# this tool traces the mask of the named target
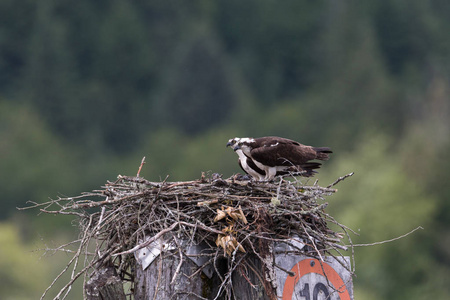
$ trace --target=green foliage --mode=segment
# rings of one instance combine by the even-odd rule
[[[29,200],[46,199],[49,195],[49,189],[59,186],[60,191],[68,191],[72,189],[69,182],[71,158],[68,149],[53,137],[45,124],[33,111],[26,107],[13,105],[0,101],[0,154],[4,159],[0,160],[0,187],[2,191],[1,214],[3,218],[17,206],[25,206],[25,202]]]
[[[187,134],[194,135],[212,126],[216,126],[226,120],[236,109],[238,97],[229,65],[218,44],[207,30],[202,25],[200,28],[192,32],[177,52],[174,61],[167,71],[167,83],[161,91],[156,107],[158,115],[164,120],[163,125],[174,126]]]
[[[24,244],[19,238],[19,234],[16,229],[12,224],[4,223],[0,223],[0,293],[5,300],[11,299],[37,299],[42,292],[48,279],[47,275],[49,269],[48,264],[38,260],[38,255],[31,252],[34,248],[34,246]]]
[[[430,198],[402,169],[400,162],[396,160],[395,149],[387,137],[377,134],[373,134],[359,142],[357,148],[352,152],[335,157],[332,166],[335,170],[327,173],[335,175],[352,171],[356,174],[351,179],[352,186],[346,186],[335,196],[337,206],[344,207],[341,211],[333,211],[346,220],[348,225],[352,228],[363,224],[368,220],[380,229],[377,231],[364,233],[365,237],[375,240],[382,238],[377,234],[384,234],[390,231],[395,235],[414,228],[412,222],[425,226],[424,222],[434,211],[435,199]],[[398,224],[393,228],[391,222],[394,218]],[[347,205],[354,209],[347,209]]]
[[[233,56],[238,64],[243,66],[244,77],[262,103],[267,104],[276,102],[279,98],[283,98],[294,92],[298,92],[310,83],[315,74],[315,64],[319,58],[314,56],[318,35],[320,31],[322,10],[325,6],[323,1],[299,1],[292,0],[283,2],[267,1],[245,1],[219,1],[216,20],[219,33],[223,38],[226,47]]]
[[[25,228],[24,224],[16,225],[18,224],[4,222],[0,224],[0,293],[5,300],[18,300],[39,299],[46,289],[61,271],[68,264],[68,257],[66,253],[56,253],[50,250],[45,257],[42,250],[38,250],[46,247],[55,248],[76,238],[76,235],[67,235],[67,231],[64,235],[53,235],[51,241],[49,237],[43,246],[42,241],[37,241],[37,235],[32,236],[31,241],[22,239],[23,236],[19,230],[33,230],[29,228]],[[70,279],[70,273],[63,276],[47,294],[46,299],[52,299],[57,293]],[[82,281],[78,281],[74,286],[72,291],[66,299],[71,300],[82,299]]]
[[[272,107],[282,101],[290,105],[298,101],[314,110],[309,116],[313,122],[326,119],[333,123],[344,120],[338,129],[344,140],[361,134],[366,126],[377,126],[384,130],[400,132],[411,111],[409,107],[417,104],[414,97],[408,97],[408,87],[420,85],[424,89],[427,79],[424,70],[435,69],[449,76],[446,54],[450,49],[445,33],[450,26],[446,14],[448,7],[438,1],[390,1],[379,1],[375,4],[358,1],[331,3],[320,1],[285,1],[281,3],[270,1],[220,1],[211,3],[207,1],[175,2],[77,1],[58,1],[44,0],[37,2],[21,1],[20,9],[9,0],[2,4],[6,13],[3,19],[0,59],[5,90],[12,100],[20,99],[33,105],[59,135],[77,143],[96,142],[101,150],[128,153],[130,144],[138,143],[148,131],[170,126],[190,135],[206,132],[212,127],[221,125],[241,110],[242,99],[255,97],[260,105]],[[257,109],[246,116],[253,120],[259,118]],[[21,18],[11,18],[10,14],[17,14]],[[384,122],[378,120],[382,113]]]
[[[340,221],[358,232],[361,236],[352,238],[356,244],[377,242],[394,238],[404,234],[419,226],[425,227],[423,231],[388,244],[358,248],[356,252],[356,262],[357,270],[365,270],[355,279],[355,289],[363,295],[370,294],[379,299],[404,299],[404,291],[399,292],[399,286],[409,286],[411,296],[429,293],[440,294],[428,288],[433,284],[434,271],[438,264],[426,255],[431,249],[430,240],[426,237],[433,233],[433,221],[432,217],[436,212],[438,203],[435,197],[425,192],[423,188],[416,184],[413,177],[403,171],[401,163],[397,159],[393,145],[387,137],[374,133],[360,142],[358,147],[352,152],[334,158],[330,174],[344,174],[354,170],[355,175],[340,185],[339,192],[330,199],[330,213]],[[328,175],[327,180],[334,179]]]
[[[237,163],[237,159],[233,151],[226,147],[226,141],[236,133],[234,130],[224,128],[220,130],[212,129],[208,133],[195,138],[188,138],[175,130],[167,128],[153,133],[147,140],[147,143],[141,147],[138,154],[134,154],[135,160],[129,163],[135,166],[137,171],[137,160],[146,155],[146,164],[142,170],[141,175],[151,180],[164,180],[168,174],[170,181],[200,178],[202,172],[223,174],[226,178],[237,172],[242,172]]]
[[[78,194],[87,189],[93,189],[104,183],[106,178],[113,178],[118,175],[116,165],[118,160],[104,155],[98,158],[93,151],[88,159],[79,153],[79,148],[70,147],[57,138],[39,116],[30,108],[24,105],[16,105],[0,101],[0,156],[4,158],[0,162],[0,189],[2,193],[2,200],[0,204],[0,218],[11,216],[17,207],[23,207],[28,206],[27,201],[43,202],[50,197]],[[54,225],[60,221],[69,227],[68,223],[60,218],[48,220],[48,229],[56,230],[60,227]],[[38,218],[39,222],[43,221],[42,226],[46,222]],[[36,212],[32,212],[34,216]]]

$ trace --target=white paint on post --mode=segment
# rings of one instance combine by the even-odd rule
[[[277,296],[284,300],[298,299],[305,300],[322,300],[326,299],[333,300],[353,300],[353,287],[351,274],[347,269],[351,270],[350,257],[344,257],[338,258],[330,257],[324,257],[324,262],[304,256],[291,254],[293,253],[278,251],[275,254],[275,264],[283,269],[276,267],[277,283]],[[294,276],[289,276],[286,271],[288,271]]]

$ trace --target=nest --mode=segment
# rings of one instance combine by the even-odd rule
[[[135,261],[134,253],[160,239],[171,242],[178,248],[201,243],[207,244],[210,249],[208,263],[214,264],[218,258],[228,258],[230,273],[246,260],[237,258],[251,253],[262,260],[269,255],[274,243],[287,243],[291,250],[297,253],[320,259],[324,256],[341,256],[340,251],[348,249],[343,240],[350,240],[347,227],[339,223],[323,210],[327,205],[323,198],[337,192],[333,187],[339,182],[352,174],[340,178],[327,187],[320,187],[317,182],[312,185],[304,185],[296,179],[288,180],[281,178],[273,182],[259,182],[244,180],[238,180],[236,176],[224,180],[216,174],[207,177],[203,175],[199,180],[180,182],[152,182],[140,177],[119,176],[116,181],[107,183],[102,189],[71,198],[59,198],[45,203],[32,205],[45,213],[71,215],[76,216],[80,231],[79,239],[70,244],[61,246],[58,250],[63,250],[75,245],[77,250],[72,250],[73,256],[67,267],[61,273],[57,279],[72,266],[72,274],[71,279],[55,298],[63,298],[77,278],[84,276],[85,280],[90,276],[89,272],[101,264],[112,263],[121,279],[133,282]],[[231,276],[222,276],[221,290],[226,292]],[[307,246],[299,248],[299,242]],[[80,270],[80,263],[84,264]]]

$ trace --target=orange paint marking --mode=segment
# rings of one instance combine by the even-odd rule
[[[302,276],[311,273],[316,273],[328,278],[328,281],[332,284],[335,289],[339,291],[339,296],[341,300],[351,300],[351,299],[344,282],[337,272],[329,265],[323,261],[322,266],[318,260],[314,259],[304,259],[292,267],[291,271],[296,275],[287,277],[284,286],[282,298],[284,300],[291,300],[292,298],[295,286],[298,282]],[[314,262],[312,266],[310,263]]]

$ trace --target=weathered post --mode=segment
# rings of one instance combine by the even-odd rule
[[[237,300],[255,299],[266,300],[272,300],[266,291],[268,281],[265,280],[265,274],[263,265],[258,257],[254,254],[249,254],[245,259],[246,264],[241,266],[233,272],[232,283],[233,281],[234,299]]]
[[[113,265],[98,267],[90,279],[85,285],[85,292],[87,300],[101,300],[105,299],[112,300],[126,300],[122,281],[117,275],[115,269]]]
[[[136,300],[165,299],[183,299],[187,300],[202,299],[198,297],[209,298],[212,289],[211,280],[202,272],[196,272],[199,266],[184,257],[185,261],[181,261],[177,251],[171,250],[170,252],[166,252],[156,258],[149,267],[144,270],[140,264],[136,265],[134,296]]]

